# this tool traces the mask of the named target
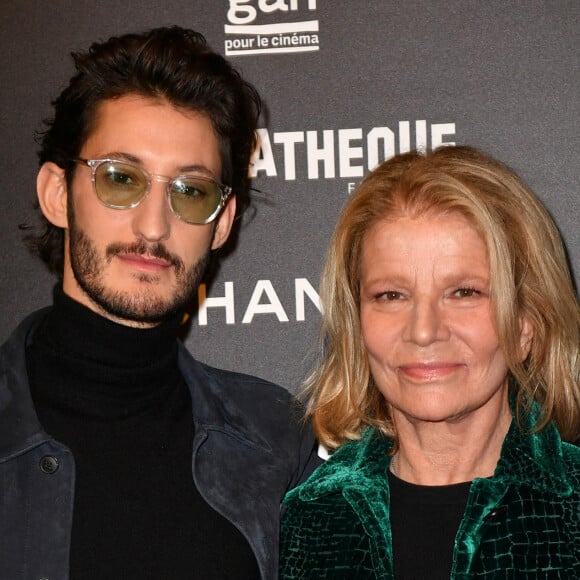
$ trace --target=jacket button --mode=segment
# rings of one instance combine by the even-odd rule
[[[59,468],[59,462],[57,458],[50,455],[45,455],[40,461],[40,468],[43,473],[50,474],[54,474]]]

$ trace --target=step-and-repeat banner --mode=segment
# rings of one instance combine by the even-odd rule
[[[113,35],[176,23],[203,32],[212,47],[228,57],[260,91],[267,105],[260,129],[260,146],[252,170],[258,190],[253,211],[246,216],[235,251],[225,258],[212,284],[199,290],[203,303],[184,340],[196,357],[211,364],[263,376],[294,390],[316,360],[319,320],[318,280],[328,241],[340,208],[363,176],[383,159],[415,147],[432,148],[445,142],[477,146],[511,165],[532,187],[552,212],[565,238],[577,284],[580,278],[579,105],[580,4],[577,0],[527,1],[478,0],[142,0],[138,2],[75,0],[4,0],[0,9],[1,84],[0,97],[2,211],[0,233],[0,338],[1,342],[29,311],[50,303],[54,279],[24,247],[18,225],[34,221],[36,154],[35,132],[42,129],[42,119],[51,115],[50,101],[63,89],[73,72],[70,53]]]

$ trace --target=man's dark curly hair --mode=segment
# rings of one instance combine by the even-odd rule
[[[205,114],[211,121],[220,145],[222,168],[221,182],[232,187],[237,197],[237,211],[240,215],[249,205],[248,168],[251,154],[256,144],[256,129],[261,107],[261,100],[256,90],[220,55],[210,49],[202,34],[175,26],[154,29],[141,34],[130,34],[110,38],[107,42],[93,44],[86,53],[72,53],[77,72],[71,79],[66,89],[53,101],[54,115],[52,120],[45,121],[47,129],[41,136],[40,164],[50,161],[65,169],[67,183],[70,187],[75,166],[74,162],[94,127],[96,109],[101,102],[130,94],[163,99],[176,107]],[[62,277],[64,258],[64,231],[42,218],[44,230],[40,236],[28,236],[29,245],[46,263],[51,270]]]

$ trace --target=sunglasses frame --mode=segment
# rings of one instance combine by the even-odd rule
[[[225,206],[227,200],[232,193],[232,188],[222,184],[211,178],[205,176],[179,175],[173,178],[157,174],[151,174],[137,164],[128,161],[111,158],[92,159],[78,158],[74,158],[73,162],[83,164],[87,166],[91,169],[91,179],[93,186],[93,191],[101,203],[107,207],[120,210],[133,208],[138,206],[148,195],[151,189],[152,182],[155,181],[167,183],[166,189],[167,201],[172,213],[179,219],[191,225],[203,225],[208,224],[215,220]],[[96,175],[98,168],[105,163],[120,164],[130,167],[140,172],[145,178],[147,182],[147,186],[142,196],[137,201],[126,206],[120,206],[108,203],[101,199],[97,190]],[[220,192],[220,198],[215,209],[205,221],[191,221],[183,217],[176,212],[171,202],[172,188],[173,184],[180,180],[193,178],[214,184]]]

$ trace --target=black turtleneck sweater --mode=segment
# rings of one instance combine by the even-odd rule
[[[107,320],[57,291],[54,307],[35,334],[26,354],[32,395],[41,424],[48,433],[72,451],[76,468],[75,496],[70,559],[71,580],[220,579],[254,580],[259,578],[256,560],[247,542],[240,532],[206,503],[195,487],[192,476],[192,455],[193,425],[190,394],[178,370],[176,332],[179,325],[179,317],[151,329],[130,328]]]

